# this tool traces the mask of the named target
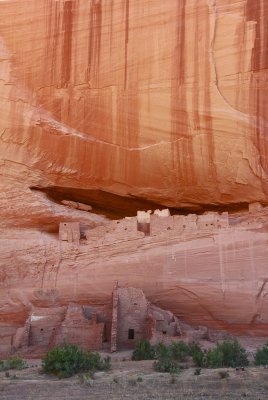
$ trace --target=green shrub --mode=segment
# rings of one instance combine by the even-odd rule
[[[166,346],[161,342],[156,345],[155,350],[155,358],[158,360],[154,364],[154,370],[161,372],[168,372],[172,374],[176,374],[180,372],[181,367],[179,364],[180,361],[184,361],[186,357],[189,353],[189,349],[187,345],[183,342],[173,342],[170,346]]]
[[[206,359],[204,361],[207,367],[213,368],[226,367],[243,367],[249,364],[246,351],[239,343],[236,339],[232,341],[226,341],[217,344],[216,348],[209,350],[207,353]]]
[[[138,361],[143,360],[151,360],[155,358],[155,352],[153,347],[148,340],[142,340],[137,342],[134,350],[132,356],[132,360]]]
[[[201,367],[204,366],[204,359],[206,354],[201,348],[198,343],[194,342],[191,342],[189,346],[190,354],[192,357],[193,361],[197,367]]]
[[[14,369],[18,369],[18,370],[26,368],[26,364],[25,362],[19,354],[12,356],[7,359],[5,363],[4,368],[5,370]]]
[[[27,367],[25,362],[19,354],[16,355],[12,356],[11,356],[5,361],[0,360],[0,371],[7,371],[13,369],[19,369],[17,370],[23,369]]]
[[[258,349],[254,357],[254,359],[255,365],[259,366],[260,365],[268,365],[268,341],[262,348]]]
[[[228,367],[243,367],[249,364],[246,353],[245,349],[241,346],[237,340],[231,341],[225,341],[221,343],[217,343],[216,347],[207,351],[205,350],[203,351],[200,346],[196,343],[192,343],[190,346],[190,353],[196,366],[201,367],[215,368]]]
[[[48,352],[44,359],[42,361],[42,367],[44,372],[58,376],[60,378],[66,378],[71,376],[77,373],[82,372],[101,370],[107,370],[111,368],[110,358],[101,359],[100,354],[96,352],[95,353],[88,351],[80,349],[75,345],[64,344],[63,346],[57,347]]]
[[[216,347],[216,348],[208,350],[207,353],[205,353],[203,360],[204,367],[205,366],[211,368],[220,368],[224,366],[223,358],[224,360],[223,352],[219,349],[221,348]]]
[[[185,342],[181,341],[177,342],[173,342],[170,347],[171,353],[172,353],[172,357],[174,360],[181,361],[181,362],[186,360],[186,357],[189,355],[190,351],[189,347],[188,346]]]
[[[163,342],[159,342],[155,347],[155,358],[158,359],[166,358],[170,357],[170,352],[168,346],[166,346]]]

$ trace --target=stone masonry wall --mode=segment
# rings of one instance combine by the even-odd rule
[[[66,316],[62,324],[56,339],[56,345],[60,345],[64,343],[65,340],[68,343],[75,344],[82,348],[86,349],[95,350],[103,350],[103,343],[104,323],[100,322],[97,322],[97,314],[92,314],[91,320],[86,319],[84,315],[82,306],[75,304],[70,304],[67,311]]]
[[[117,335],[117,343],[118,349],[134,348],[136,341],[148,339],[149,333],[149,325],[148,310],[149,304],[141,289],[131,288],[118,288],[118,312]]]

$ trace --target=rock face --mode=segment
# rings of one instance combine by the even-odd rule
[[[250,208],[250,213],[231,215],[212,213],[199,216],[192,214],[188,216],[167,216],[151,215],[149,236],[138,230],[138,219],[133,218],[110,222],[105,225],[87,230],[84,238],[79,240],[71,235],[65,237],[60,230],[60,235],[34,231],[26,239],[23,231],[10,241],[1,240],[0,268],[1,274],[0,303],[0,336],[2,340],[0,351],[12,347],[20,340],[24,343],[30,316],[38,317],[37,322],[33,319],[33,330],[29,344],[36,345],[41,340],[50,344],[53,326],[61,339],[68,337],[81,343],[92,343],[96,346],[102,346],[101,335],[97,336],[103,329],[102,323],[108,323],[106,335],[110,335],[113,343],[116,330],[122,329],[116,341],[124,347],[129,329],[136,329],[137,334],[144,335],[143,329],[148,329],[147,323],[143,324],[147,317],[147,300],[155,305],[196,326],[202,325],[217,330],[221,329],[236,334],[266,335],[268,324],[268,309],[267,305],[268,279],[266,264],[268,257],[267,243],[268,239],[268,207],[255,206]],[[80,306],[71,307],[71,303],[105,309],[117,308],[116,317],[108,320],[92,318],[91,322],[83,320]],[[125,288],[133,286],[134,290],[118,289],[118,299],[111,297],[115,281]],[[69,310],[60,331],[56,328],[60,322],[62,307],[68,306]],[[151,326],[167,332],[172,328],[172,324],[163,329],[156,312],[155,318],[159,325]],[[85,332],[80,336],[77,327],[92,329],[92,334]],[[65,228],[77,230],[75,224],[71,223]],[[10,253],[9,241],[12,245],[13,258]],[[44,331],[38,331],[45,326]]]
[[[180,220],[182,230],[172,240],[167,225],[157,225],[149,232],[147,222],[140,223],[140,231],[134,230],[136,223],[128,219],[129,232],[122,230],[115,238],[107,219],[94,211],[119,209],[127,217],[130,201],[150,202],[177,208],[199,209],[218,205],[225,209],[257,201],[268,205],[267,104],[267,50],[268,8],[266,0],[154,0],[150,1],[138,0],[0,0],[0,337],[5,346],[25,335],[23,328],[33,307],[66,307],[71,303],[109,305],[114,280],[142,289],[149,300],[194,323],[241,332],[264,333],[268,323],[267,308],[267,211],[254,209],[250,217],[237,216],[240,226],[227,225],[223,213],[220,222],[222,231],[206,230],[207,215],[198,220],[200,230],[188,234],[182,226],[196,226],[197,216],[191,215]],[[75,243],[58,240],[59,223],[80,224],[83,239]]]
[[[30,186],[54,186],[80,188],[99,188],[109,192],[146,198],[171,206],[193,207],[202,204],[228,204],[258,200],[267,203],[266,83],[267,14],[268,10],[266,0],[193,0],[169,1],[155,0],[147,4],[142,0],[27,0],[27,5],[18,0],[0,1],[0,75],[0,134],[1,174]]]

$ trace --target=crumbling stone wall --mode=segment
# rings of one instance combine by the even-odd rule
[[[92,229],[86,230],[85,234],[88,242],[94,246],[98,246],[108,244],[112,244],[121,241],[127,241],[131,240],[140,239],[144,237],[144,233],[137,231],[137,221],[136,217],[130,217],[119,220],[112,221],[108,224],[104,226],[100,226]]]
[[[64,241],[68,241],[66,242],[71,243],[73,242],[77,244],[79,244],[80,236],[80,224],[77,222],[61,222],[59,226],[59,240]]]
[[[178,337],[182,334],[178,318],[173,314],[169,311],[164,310],[156,306],[151,304],[148,310],[148,313],[150,317],[150,341],[153,345],[161,341],[165,343],[169,343],[174,340],[174,338]]]
[[[88,242],[90,244],[94,247],[116,243],[122,241],[128,241],[141,239],[145,236],[157,237],[161,237],[165,236],[170,237],[184,233],[188,233],[195,232],[199,230],[205,230],[224,229],[229,227],[229,219],[228,212],[224,212],[220,214],[216,212],[208,212],[202,215],[191,214],[185,215],[177,215],[171,216],[169,210],[165,209],[166,210],[157,210],[152,214],[151,210],[147,211],[137,211],[137,217],[127,217],[121,220],[112,221],[104,226],[100,226],[92,229],[86,230],[85,234]]]
[[[0,326],[0,351],[1,357],[5,357],[9,355],[12,349],[13,343],[13,338],[15,334],[16,330],[16,328],[5,326]]]
[[[65,340],[68,343],[75,344],[82,348],[86,349],[95,350],[103,350],[103,343],[104,323],[97,320],[97,312],[91,314],[91,319],[86,318],[83,311],[83,307],[77,304],[69,304],[65,318],[61,326],[58,334],[56,338],[56,345],[60,345],[64,343]]]
[[[173,216],[160,216],[156,214],[155,214],[151,216],[151,236],[166,235],[169,233],[168,231],[174,230],[174,220]]]
[[[111,352],[113,352],[117,351],[117,342],[118,322],[118,298],[119,300],[118,291],[118,284],[116,281],[116,284],[115,284],[112,296],[112,315],[111,334]]]
[[[131,288],[117,288],[118,296],[118,311],[117,334],[117,347],[120,349],[134,348],[136,340],[146,340],[149,336],[149,324],[148,311],[149,303],[144,295],[143,291],[141,289]]]
[[[146,235],[144,236],[149,236],[151,232],[151,225],[150,227],[151,221],[151,210],[147,211],[138,211],[137,214],[137,230],[140,232],[142,232]]]
[[[198,216],[197,225],[199,229],[208,230],[216,228],[227,228],[229,227],[229,223],[228,212],[223,212],[225,213],[220,214],[216,212],[208,212],[208,213]]]

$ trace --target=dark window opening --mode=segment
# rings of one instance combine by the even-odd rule
[[[128,338],[129,340],[133,340],[134,338],[134,329],[129,329],[128,332]]]
[[[107,329],[106,324],[104,324],[103,339],[103,343],[107,343],[108,341],[107,333]]]
[[[40,331],[43,331],[43,328],[41,328]]]
[[[162,332],[165,336],[167,332],[166,331],[162,331]]]
[[[171,227],[167,227],[167,230],[171,230]]]

